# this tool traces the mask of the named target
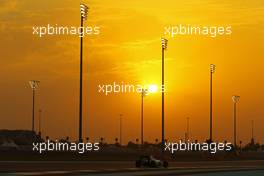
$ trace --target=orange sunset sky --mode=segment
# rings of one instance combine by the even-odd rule
[[[123,113],[123,143],[140,137],[140,95],[136,93],[118,94],[106,96],[98,93],[98,84],[110,84],[114,82],[134,84],[161,84],[161,48],[160,39],[164,34],[164,26],[183,24],[207,26],[232,26],[232,35],[213,38],[206,36],[177,36],[169,39],[165,62],[165,80],[166,84],[165,103],[165,138],[175,141],[184,138],[186,127],[186,118],[190,117],[190,139],[205,140],[209,135],[209,65],[213,62],[216,66],[216,71],[214,75],[214,122],[214,139],[220,141],[226,140],[233,141],[233,107],[231,96],[236,93],[241,96],[238,106],[238,140],[242,140],[244,144],[251,139],[251,120],[255,121],[255,128],[254,135],[257,141],[264,143],[264,113],[263,102],[264,78],[263,74],[264,66],[263,56],[264,46],[264,0],[199,0],[188,0],[184,1],[172,0],[155,1],[147,0],[99,0],[83,0],[89,7],[88,19],[84,26],[100,26],[100,35],[84,37],[84,137],[88,136],[94,141],[98,141],[100,137],[104,137],[107,141],[113,142],[115,137],[119,137],[119,114]],[[34,79],[41,81],[36,94],[36,119],[38,115],[38,109],[42,109],[42,133],[54,139],[68,136],[75,140],[78,136],[79,59],[80,40],[78,36],[63,35],[38,37],[32,34],[32,26],[47,26],[47,24],[65,26],[79,26],[80,20],[79,5],[81,1],[75,0],[0,0],[0,61],[1,65],[0,84],[0,129],[31,129],[32,91],[27,81]],[[155,93],[144,97],[144,107],[145,139],[152,142],[161,136],[161,93]]]

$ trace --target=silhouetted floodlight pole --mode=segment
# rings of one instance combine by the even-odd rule
[[[236,131],[236,122],[237,124],[236,120],[237,122],[236,117],[237,114],[236,109],[236,105],[240,98],[241,97],[237,95],[233,95],[232,97],[233,103],[234,113],[233,111],[234,115],[233,113],[234,117],[234,147],[236,148],[237,147],[236,142],[236,136],[237,138]]]
[[[39,85],[40,81],[35,80],[31,80],[30,82],[29,80],[29,83],[32,89],[32,94],[33,92],[32,97],[32,130],[34,133],[35,129],[34,125],[35,123],[35,92]]]
[[[164,61],[165,51],[167,48],[167,46],[168,40],[164,38],[161,39],[162,49],[162,85],[164,89]],[[164,126],[164,91],[162,91],[162,147],[161,145],[162,149],[162,152],[166,151],[164,150],[165,148],[164,149],[165,145],[165,141]]]
[[[123,114],[119,114],[119,122],[120,128],[119,126],[120,133],[119,131],[120,139],[120,146],[122,146],[122,118]]]
[[[213,109],[212,111],[213,106],[212,108],[213,94],[213,74],[215,71],[215,66],[214,64],[210,64],[210,136],[209,138],[210,142],[209,140],[210,144],[213,140],[212,138],[213,134],[213,123],[212,125],[213,121],[212,123],[213,119],[213,111],[212,113]]]
[[[82,84],[83,78],[82,80],[83,64],[83,35],[83,21],[87,19],[88,7],[86,5],[82,4],[80,4],[81,23],[81,29],[80,34],[81,32],[80,41],[80,88],[79,105],[79,142],[80,142],[84,141],[82,139]]]
[[[251,129],[252,141],[254,138],[254,120],[252,120],[251,125]]]
[[[187,142],[189,139],[189,122],[190,118],[188,116],[187,119],[187,130],[186,128],[187,132]]]
[[[143,104],[143,100],[146,95],[146,94],[148,90],[147,89],[143,89],[142,87],[141,92],[141,144],[143,147],[144,141],[144,116],[143,118],[144,114],[143,107],[144,109]]]
[[[42,111],[43,110],[39,109],[39,135],[41,138],[41,119]]]

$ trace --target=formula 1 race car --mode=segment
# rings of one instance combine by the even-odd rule
[[[142,156],[138,159],[140,160],[137,160],[135,164],[136,164],[136,167],[153,167],[151,168],[156,167],[162,167],[166,168],[168,167],[168,163],[167,161],[163,161],[156,159],[152,156],[151,155],[149,156]]]

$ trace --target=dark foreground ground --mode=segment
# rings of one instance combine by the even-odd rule
[[[142,168],[138,169],[134,167],[134,162],[130,161],[18,161],[0,162],[0,175],[99,175],[103,176],[122,175],[170,175],[214,175],[221,173],[221,176],[226,175],[224,174],[231,175],[233,174],[238,175],[259,175],[257,174],[264,175],[264,160],[245,160],[243,161],[211,161],[189,162],[169,162],[169,168],[166,169],[162,168]]]
[[[194,175],[201,176],[205,175],[219,176],[232,175],[237,176],[252,175],[256,176],[260,175],[264,175],[264,153],[262,152],[228,153],[219,153],[214,155],[206,153],[196,152],[185,152],[177,153],[174,155],[165,154],[165,158],[169,161],[169,168],[135,168],[135,161],[139,156],[144,154],[139,151],[105,151],[80,154],[72,152],[49,152],[41,154],[28,151],[18,151],[0,151],[0,176],[5,175],[85,175],[89,176],[93,175],[110,176],[139,176],[143,175],[150,176],[156,175],[161,176],[172,175]],[[147,154],[151,154],[156,153],[153,151]]]

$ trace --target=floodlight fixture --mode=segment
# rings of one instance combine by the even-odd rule
[[[40,81],[36,80],[30,80],[29,83],[32,89],[35,90],[39,87],[39,85]]]
[[[167,49],[167,45],[168,41],[166,38],[162,38],[161,41],[162,45],[162,49],[166,49],[165,50]]]
[[[233,95],[232,98],[233,102],[236,103],[239,101],[240,97],[240,96],[237,95]]]
[[[216,66],[214,64],[210,64],[210,69],[211,73],[214,73],[215,71]]]
[[[147,95],[148,93],[148,89],[144,88],[141,89],[141,94],[143,97]]]
[[[87,6],[84,4],[80,4],[80,10],[81,16],[85,21],[87,19],[88,9],[89,9],[88,6]]]

